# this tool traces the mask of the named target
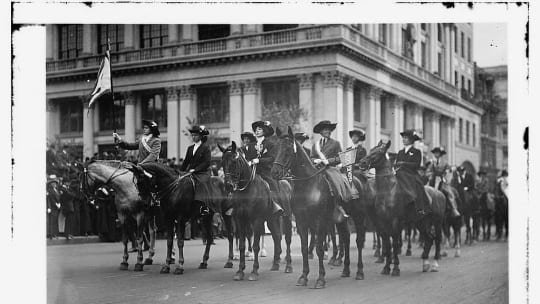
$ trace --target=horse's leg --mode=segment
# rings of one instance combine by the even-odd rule
[[[176,222],[176,227],[177,245],[179,253],[178,258],[178,264],[174,270],[174,274],[179,275],[184,274],[184,253],[183,251],[185,239],[185,234],[186,220],[183,218],[178,218]],[[171,236],[171,253],[173,246],[173,238]],[[170,225],[174,228],[174,223]],[[173,236],[174,232],[171,232],[171,235]]]
[[[364,278],[363,263],[362,257],[362,253],[365,241],[365,230],[364,219],[361,217],[359,217],[354,219],[355,226],[356,230],[356,242],[358,254],[357,267],[356,280],[363,280]]]
[[[324,288],[326,283],[325,279],[324,256],[324,250],[322,242],[317,242],[316,248],[316,252],[318,257],[319,263],[319,276],[315,284],[314,288],[317,289]],[[317,235],[319,239],[325,236],[328,231],[328,224],[325,219],[321,219],[319,224],[317,228]],[[332,233],[335,241],[335,234],[332,226]],[[334,249],[337,250],[337,248]]]
[[[399,263],[400,265],[399,256],[399,252],[402,245],[401,238],[401,234],[402,228],[398,219],[394,219],[392,223],[392,229],[393,233],[392,240],[392,255],[394,267],[393,267],[391,275],[394,276],[400,276],[400,272]]]
[[[340,250],[340,255],[337,260],[335,264],[337,266],[341,265],[342,256],[344,257],[343,268],[342,272],[341,277],[350,277],[350,233],[347,222],[345,222],[337,224],[337,228],[339,236]]]
[[[223,216],[227,232],[227,237],[228,241],[229,249],[228,259],[224,267],[225,268],[232,268],[233,266],[234,253],[233,252],[234,237],[232,223],[232,217],[228,215],[224,214]]]
[[[439,265],[438,262],[440,260],[441,256],[440,251],[441,253],[441,248],[442,228],[442,224],[439,220],[434,223],[435,229],[435,253],[434,260],[431,266],[431,271],[434,272],[438,272]]]
[[[331,258],[329,260],[328,265],[337,266],[341,266],[341,261],[339,265],[336,264],[337,260],[338,251],[338,247],[336,239],[336,233],[335,229],[336,225],[331,223],[328,233],[332,242],[332,249],[333,249]]]
[[[143,271],[143,241],[144,243],[143,236],[143,232],[145,227],[144,218],[144,213],[140,213],[136,215],[137,243],[137,263],[135,264],[134,271]]]
[[[433,241],[433,237],[431,233],[429,233],[429,232],[431,228],[431,224],[430,219],[426,218],[422,220],[422,230],[424,230],[420,232],[424,235],[424,247],[422,255],[422,259],[423,263],[422,267],[422,271],[425,272],[429,271],[430,267],[429,258],[429,253],[432,246]]]
[[[316,243],[316,233],[310,229],[309,228],[310,239],[308,253],[308,257],[309,259],[313,259],[314,258],[313,251],[315,247]]]
[[[246,255],[249,259],[248,260],[252,261],[253,259],[252,253],[253,251],[252,243],[253,233],[253,229],[250,227],[247,228],[247,233],[246,238],[247,236],[247,241],[248,245]]]
[[[297,232],[300,236],[301,246],[302,260],[303,266],[302,273],[297,282],[296,286],[307,286],[309,270],[308,250],[308,224],[303,217],[297,216],[296,221]],[[309,229],[310,230],[313,232],[313,230]]]
[[[372,234],[373,240],[372,245],[372,249],[375,250],[377,249],[377,236],[375,231],[373,231]]]
[[[165,263],[162,267],[160,271],[160,273],[169,273],[170,271],[170,264],[172,264],[172,256],[173,242],[175,230],[174,227],[174,219],[170,218],[170,216],[165,216],[164,221],[165,226],[166,230],[167,240],[167,247]]]
[[[442,228],[442,241],[444,245],[443,249],[441,253],[441,256],[446,257],[448,256],[449,241],[450,235],[450,230],[449,225],[448,223],[450,219],[447,219],[445,218]]]
[[[152,265],[153,263],[153,258],[155,254],[155,244],[157,227],[155,223],[155,216],[151,215],[147,221],[148,228],[149,232],[149,255],[146,259],[144,263],[146,265]]]
[[[210,215],[203,216],[202,219],[206,232],[206,244],[204,252],[202,261],[199,266],[199,269],[207,269],[208,265],[209,255],[212,244],[214,241],[214,239],[212,227],[212,222],[213,214],[208,214]]]
[[[248,276],[248,281],[257,281],[258,279],[259,260],[260,242],[261,236],[264,232],[264,220],[260,218],[256,218],[253,227],[253,255],[254,259],[252,271]]]
[[[238,270],[234,276],[233,279],[237,281],[245,279],[244,278],[245,261],[246,255],[246,229],[247,225],[249,225],[246,220],[238,218],[236,219],[239,241],[240,261]]]
[[[122,241],[124,249],[123,254],[123,259],[120,266],[120,270],[128,270],[128,262],[127,262],[129,257],[128,252],[128,245],[129,237],[128,233],[129,233],[127,224],[124,217],[123,216],[119,216],[121,222],[122,232]]]
[[[282,236],[280,224],[280,218],[278,217],[272,217],[267,223],[271,231],[272,236],[274,244],[274,256],[271,268],[270,270],[273,271],[277,271],[279,270],[280,262],[280,256],[282,251],[281,246],[281,236]],[[264,231],[264,227],[263,225],[263,229]]]
[[[407,232],[406,237],[407,235],[407,247],[406,256],[411,256],[412,254],[412,248],[411,239],[412,235],[413,225],[409,224],[408,225]],[[400,247],[401,249],[401,246]]]
[[[375,255],[377,258],[378,259],[374,262],[381,264],[385,262],[386,254],[386,249],[382,233],[377,232],[377,239],[378,247],[375,253]]]
[[[392,259],[391,255],[392,251],[391,248],[390,235],[389,233],[385,231],[386,232],[382,232],[381,236],[382,240],[382,256],[384,260],[385,258],[385,267],[384,265],[382,272],[381,270],[381,274],[385,275],[389,275],[390,273],[390,264],[392,263]]]
[[[293,271],[291,253],[292,230],[292,225],[291,218],[288,216],[281,219],[283,219],[284,227],[284,233],[286,245],[286,258],[285,256],[286,262],[285,273],[292,273]]]

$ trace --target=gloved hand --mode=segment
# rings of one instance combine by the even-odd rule
[[[338,169],[341,169],[343,166],[344,165],[340,163],[336,165],[337,170]]]
[[[252,164],[258,164],[259,162],[259,160],[260,159],[256,158],[252,160]]]
[[[323,159],[325,160],[322,160],[322,163],[325,165],[329,165],[329,161],[327,159]]]
[[[112,134],[113,138],[114,139],[120,142],[121,141],[122,141],[121,137],[116,133],[114,133]]]
[[[191,173],[195,172],[195,169],[191,169],[190,168],[189,173]]]
[[[249,161],[247,162],[250,167],[252,165],[252,161]]]
[[[49,208],[47,208],[47,213],[51,213],[51,209]]]
[[[316,163],[316,165],[321,163],[323,161],[320,159],[314,159],[313,161],[315,165]]]

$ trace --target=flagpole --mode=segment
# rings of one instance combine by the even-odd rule
[[[113,79],[112,74],[112,68],[110,48],[110,38],[108,38],[107,41],[107,50],[109,58],[110,79],[111,92],[112,112],[113,120],[112,118],[113,124],[112,123],[113,128],[113,132],[115,133],[117,132],[116,125],[116,115],[114,99]],[[116,144],[116,140],[115,138],[115,142]]]

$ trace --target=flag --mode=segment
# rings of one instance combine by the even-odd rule
[[[89,103],[88,108],[90,109],[98,98],[104,94],[112,91],[112,80],[111,76],[110,55],[108,48],[106,53],[101,63],[100,67],[93,92],[91,94]]]

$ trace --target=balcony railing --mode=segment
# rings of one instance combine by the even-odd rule
[[[293,46],[308,42],[312,44],[344,43],[386,66],[439,91],[454,98],[458,98],[458,91],[456,87],[434,74],[424,69],[409,59],[394,52],[378,42],[367,37],[354,28],[348,25],[318,25],[316,26],[303,26],[292,29],[245,35],[235,35],[224,38],[201,41],[180,43],[151,48],[120,51],[111,55],[111,62],[121,68],[124,64],[143,63],[149,61],[163,59],[188,58],[198,56],[228,54],[233,52],[255,50],[259,48],[276,48]],[[69,71],[99,66],[102,55],[98,55],[64,60],[50,61],[46,63],[46,70],[49,75]]]

